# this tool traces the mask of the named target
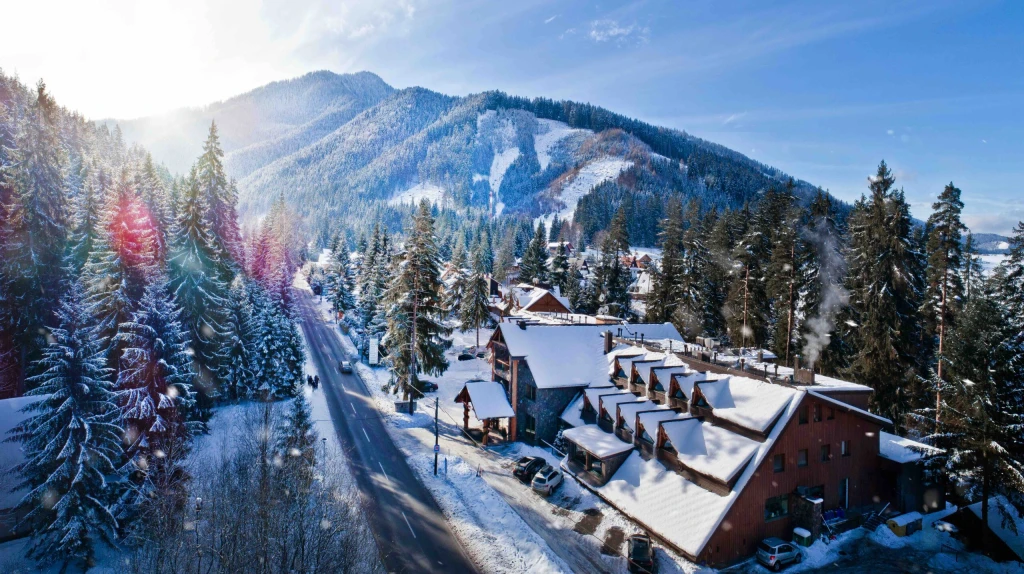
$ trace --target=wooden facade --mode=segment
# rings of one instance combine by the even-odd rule
[[[538,313],[548,313],[567,314],[572,312],[550,292],[546,292],[543,296],[526,307],[522,310]]]
[[[879,455],[879,434],[883,424],[878,420],[852,410],[836,408],[832,419],[827,418],[827,408],[835,405],[805,393],[797,411],[788,421],[769,451],[724,518],[723,524],[730,524],[729,528],[718,528],[697,559],[715,565],[729,564],[748,557],[756,551],[756,544],[764,538],[775,536],[789,541],[796,521],[792,515],[798,488],[820,489],[824,509],[863,507],[883,502],[879,494],[885,491],[877,478],[881,463]],[[766,504],[775,497],[788,497],[789,514],[766,521]],[[817,404],[824,414],[818,422],[810,415]],[[776,455],[782,456],[782,471],[776,472]],[[810,414],[805,420],[800,415],[803,408]],[[845,440],[847,456],[842,454]]]

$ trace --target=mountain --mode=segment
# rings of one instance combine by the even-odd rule
[[[1007,254],[1009,251],[1009,238],[1001,235],[985,233],[974,233],[973,240],[977,249],[980,254]]]
[[[226,168],[233,177],[241,177],[285,155],[299,150],[333,131],[360,113],[392,95],[395,90],[374,74],[368,72],[341,75],[322,71],[310,73],[295,79],[275,82],[235,97],[199,108],[184,108],[160,115],[130,120],[105,120],[99,123],[119,126],[126,141],[142,144],[174,173],[186,173],[199,154],[212,120],[217,122],[224,151]]]
[[[229,174],[239,179],[240,211],[245,216],[258,218],[281,192],[297,210],[321,226],[341,218],[358,223],[424,197],[468,213],[575,219],[588,238],[606,227],[618,206],[628,204],[631,211],[631,237],[636,245],[652,244],[667,197],[698,198],[708,207],[738,207],[755,200],[766,188],[785,185],[791,177],[734,151],[678,130],[650,125],[589,104],[540,98],[530,100],[493,91],[456,98],[418,87],[396,90],[369,72],[343,76],[323,71],[270,85],[201,109],[180,110],[169,115],[118,123],[126,139],[143,143],[174,172],[183,173],[198,154],[203,132],[214,118],[220,126]],[[816,189],[806,182],[794,181],[796,194],[808,198]],[[178,124],[176,132],[165,127]]]

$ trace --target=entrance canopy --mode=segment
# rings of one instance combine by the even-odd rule
[[[505,393],[504,387],[500,383],[492,381],[477,381],[466,383],[464,388],[455,398],[456,403],[470,403],[477,419],[482,420],[514,417],[515,413]]]

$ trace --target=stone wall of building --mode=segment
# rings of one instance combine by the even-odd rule
[[[522,441],[540,444],[539,439],[552,443],[560,427],[560,417],[563,411],[582,389],[573,387],[565,388],[541,389],[537,388],[534,379],[526,361],[519,361],[517,372],[517,389],[515,406],[518,432],[516,439]],[[533,441],[525,432],[526,426],[525,415],[530,415],[535,419],[536,427],[536,434]],[[529,399],[530,393],[524,388],[527,386],[533,387],[535,399]]]

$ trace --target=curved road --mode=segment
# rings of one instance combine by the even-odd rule
[[[451,531],[438,505],[405,461],[404,456],[390,438],[369,393],[358,376],[339,373],[338,362],[346,356],[332,327],[324,323],[310,293],[300,292],[297,308],[311,357],[320,375],[333,424],[340,443],[348,454],[348,460],[360,492],[365,514],[375,538],[384,566],[389,573],[435,572],[476,572],[476,569]]]

